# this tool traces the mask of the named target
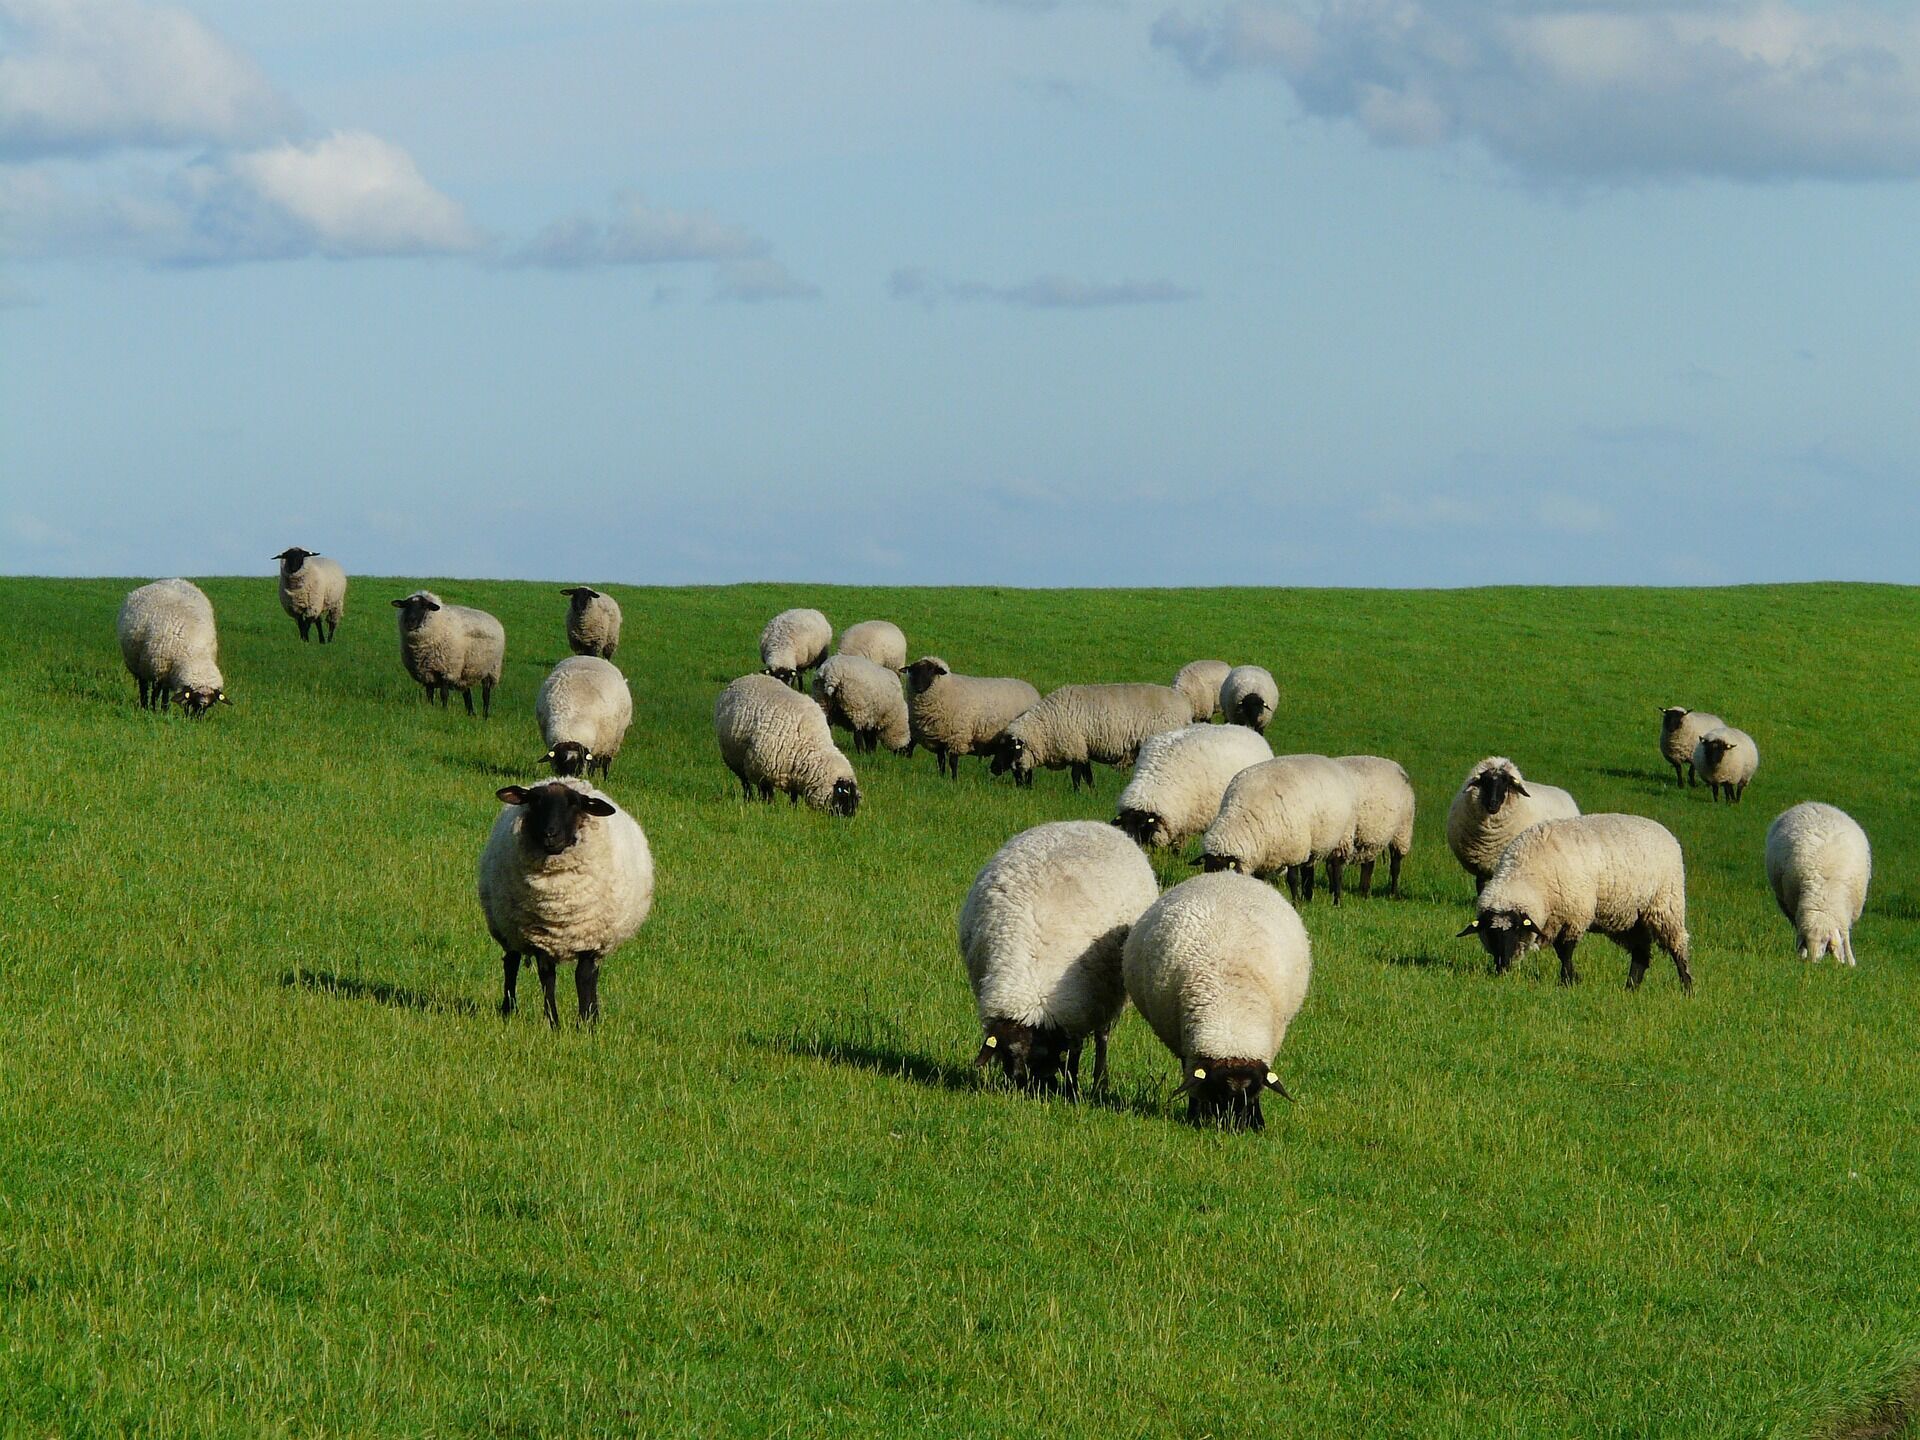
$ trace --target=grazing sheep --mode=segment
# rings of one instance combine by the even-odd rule
[[[1189,698],[1193,708],[1193,721],[1206,724],[1219,711],[1222,686],[1231,668],[1225,661],[1205,659],[1190,662],[1177,673],[1172,685]]]
[[[536,713],[547,752],[543,758],[559,776],[575,776],[597,770],[604,777],[621,750],[633,713],[631,690],[624,676],[610,661],[594,656],[575,656],[558,662],[543,681],[536,699]]]
[[[1197,723],[1150,737],[1141,744],[1134,773],[1119,797],[1114,824],[1142,847],[1178,847],[1205,830],[1217,813],[1226,787],[1241,770],[1273,758],[1270,746],[1260,734],[1244,727]]]
[[[957,778],[960,757],[984,752],[1017,716],[1041,699],[1036,688],[1024,680],[1005,677],[980,677],[953,673],[947,663],[938,656],[926,656],[905,668],[910,690],[908,702],[911,741],[934,752],[941,772]]]
[[[1708,783],[1712,797],[1717,802],[1723,795],[1730,804],[1739,803],[1759,764],[1759,752],[1751,736],[1739,729],[1723,725],[1704,735],[1696,742],[1692,762],[1694,770]]]
[[[1131,924],[1155,899],[1159,889],[1152,868],[1138,849],[1106,824],[1064,820],[1026,830],[1003,845],[973,881],[959,916],[958,936],[985,1038],[975,1062],[983,1066],[997,1057],[1008,1079],[1028,1088],[1051,1089],[1063,1081],[1069,1093],[1078,1094],[1081,1049],[1090,1034],[1095,1041],[1094,1087],[1106,1082],[1108,1036],[1127,999],[1121,971],[1121,950]]]
[[[841,635],[837,654],[863,657],[897,674],[907,663],[907,649],[904,634],[897,625],[885,620],[868,620],[851,625]]]
[[[613,659],[619,642],[623,616],[619,604],[613,597],[586,586],[574,586],[560,590],[570,601],[566,623],[566,631],[570,649],[576,655]]]
[[[1450,807],[1447,819],[1447,843],[1461,865],[1474,877],[1477,891],[1493,873],[1510,841],[1536,822],[1580,815],[1579,807],[1565,789],[1524,780],[1518,768],[1506,757],[1495,756],[1484,759],[1472,767]]]
[[[1160,896],[1135,922],[1122,950],[1126,991],[1158,1037],[1181,1063],[1190,1123],[1218,1121],[1232,1128],[1264,1128],[1260,1093],[1269,1087],[1290,1098],[1271,1065],[1307,994],[1311,971],[1310,939],[1295,910],[1269,886],[1239,874],[1210,874],[1189,878]]]
[[[830,724],[853,731],[856,753],[873,753],[883,742],[892,753],[910,755],[913,747],[907,708],[897,668],[888,668],[844,649],[824,661],[814,675],[814,697],[826,714]]]
[[[1035,768],[1069,769],[1074,789],[1093,782],[1092,764],[1096,762],[1122,767],[1132,766],[1143,741],[1153,735],[1185,727],[1191,722],[1191,701],[1173,687],[1147,684],[1103,684],[1062,686],[1014,718],[994,743],[991,770],[996,775],[1012,770],[1017,785],[1030,786]]]
[[[537,967],[549,1024],[559,1025],[554,983],[559,964],[574,963],[579,1018],[589,1024],[599,1019],[598,980],[600,962],[635,934],[652,908],[654,881],[649,845],[640,826],[603,793],[576,779],[562,778],[527,787],[507,786],[495,792],[505,808],[495,821],[478,863],[478,895],[489,932],[503,951],[502,1017],[515,1010],[517,980],[522,958],[532,957]]]
[[[194,583],[173,577],[138,587],[127,595],[117,617],[117,634],[124,662],[138,684],[140,707],[165,709],[176,700],[188,716],[198,718],[216,703],[229,704],[217,658],[218,644],[216,623],[210,600]]]
[[[1542,821],[1526,830],[1508,846],[1497,868],[1478,896],[1476,919],[1458,934],[1477,936],[1501,973],[1535,944],[1549,944],[1559,956],[1562,985],[1578,983],[1572,955],[1582,934],[1598,932],[1630,952],[1629,990],[1641,985],[1655,943],[1673,958],[1682,987],[1691,992],[1683,855],[1678,841],[1664,826],[1642,816],[1600,814]]]
[[[1675,706],[1662,709],[1660,744],[1661,754],[1674,768],[1677,782],[1682,788],[1698,782],[1693,765],[1693,753],[1698,740],[1710,731],[1721,727],[1725,723],[1716,715]]]
[[[1849,967],[1856,963],[1850,932],[1863,910],[1871,877],[1871,852],[1866,833],[1849,815],[1828,803],[1804,802],[1780,814],[1768,829],[1765,854],[1767,875],[1780,908],[1795,927],[1801,959],[1817,961],[1829,953]]]
[[[1374,866],[1382,852],[1390,857],[1389,893],[1398,896],[1402,863],[1410,850],[1414,828],[1416,801],[1411,781],[1402,765],[1381,756],[1353,755],[1340,757],[1335,762],[1348,769],[1357,784],[1358,798],[1354,843],[1349,862],[1360,866],[1359,892],[1363,899],[1370,896]]]
[[[828,655],[833,637],[831,626],[824,615],[818,610],[797,608],[783,611],[768,622],[759,641],[763,672],[794,688],[804,688],[805,672],[818,666]]]
[[[1209,872],[1228,870],[1262,878],[1284,873],[1290,894],[1297,902],[1313,898],[1315,865],[1324,861],[1335,906],[1340,902],[1345,864],[1353,850],[1360,790],[1351,770],[1322,755],[1288,755],[1243,769],[1227,786],[1217,815],[1203,835],[1201,865]]]
[[[344,613],[347,579],[341,566],[334,560],[299,547],[291,547],[272,557],[280,561],[278,593],[283,610],[295,620],[303,643],[309,638],[309,630],[323,644],[331,640]]]
[[[1265,668],[1252,665],[1243,665],[1232,668],[1221,684],[1220,707],[1226,722],[1241,724],[1262,732],[1268,727],[1277,709],[1279,694],[1275,679]]]
[[[822,708],[772,676],[755,674],[736,679],[717,698],[714,713],[715,730],[724,761],[742,785],[744,798],[753,799],[756,786],[761,799],[770,802],[776,790],[789,794],[790,803],[804,797],[811,806],[839,816],[853,816],[861,799],[851,763],[835,746]]]
[[[482,688],[482,716],[490,718],[491,690],[499,683],[504,663],[505,637],[503,625],[486,611],[444,603],[434,593],[422,590],[390,602],[397,609],[403,664],[411,676],[422,685],[429,703],[437,690],[444,709],[451,689],[461,691],[469,717],[475,713],[471,691],[476,684]]]

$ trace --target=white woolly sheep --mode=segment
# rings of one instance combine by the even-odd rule
[[[1074,789],[1093,782],[1092,765],[1097,762],[1125,768],[1132,765],[1145,738],[1191,724],[1191,701],[1173,687],[1147,684],[1099,684],[1061,686],[1012,720],[993,744],[992,774],[1012,772],[1017,785],[1030,786],[1036,768],[1069,769]]]
[[[597,771],[604,777],[621,750],[634,713],[628,681],[610,661],[595,656],[575,656],[558,662],[543,681],[536,698],[536,712],[544,744],[548,747],[543,759],[562,777]]]
[[[1178,847],[1206,829],[1219,810],[1226,787],[1241,770],[1273,758],[1270,746],[1259,733],[1240,726],[1197,723],[1149,737],[1141,744],[1134,773],[1119,797],[1114,824],[1142,847]]]
[[[1693,753],[1698,740],[1710,731],[1721,727],[1725,723],[1715,714],[1674,706],[1661,710],[1660,748],[1664,759],[1673,766],[1678,784],[1682,787],[1697,783],[1697,775],[1693,768]]]
[[[1241,724],[1262,732],[1268,727],[1277,709],[1279,694],[1275,679],[1266,669],[1251,664],[1233,667],[1222,682],[1220,694],[1220,707],[1226,722]]]
[[[272,558],[280,561],[278,596],[283,609],[296,623],[303,643],[309,638],[309,630],[323,645],[331,640],[344,613],[347,579],[341,566],[334,560],[299,547],[290,547]]]
[[[437,689],[442,707],[446,707],[450,690],[461,691],[469,717],[475,714],[471,691],[476,684],[482,691],[482,716],[490,718],[491,690],[499,683],[504,663],[505,635],[503,626],[494,616],[478,609],[444,603],[434,593],[422,590],[391,602],[397,610],[403,664],[411,676],[421,684],[429,703]]]
[[[1334,904],[1341,902],[1344,868],[1353,848],[1359,800],[1358,786],[1351,771],[1323,755],[1288,755],[1243,769],[1226,788],[1216,817],[1204,833],[1200,863],[1208,872],[1229,870],[1261,878],[1283,873],[1291,896],[1298,902],[1313,898],[1315,866],[1324,861]]]
[[[542,987],[546,1019],[557,1027],[556,972],[559,964],[574,963],[579,1018],[591,1025],[599,1016],[598,983],[600,962],[636,934],[650,911],[655,883],[648,842],[639,824],[603,793],[576,779],[562,778],[527,787],[507,786],[495,792],[505,807],[493,825],[478,866],[478,895],[488,929],[503,951],[502,1017],[515,1010],[517,979],[523,957],[534,959]]]
[[[897,674],[907,663],[907,649],[904,634],[898,626],[887,620],[868,620],[851,625],[841,634],[837,654],[863,657]]]
[[[1166,892],[1135,922],[1123,948],[1123,970],[1128,994],[1160,1040],[1180,1061],[1190,1122],[1218,1121],[1230,1127],[1262,1128],[1261,1091],[1270,1087],[1290,1099],[1272,1067],[1277,1051],[1306,997],[1311,973],[1311,949],[1307,932],[1293,908],[1269,886],[1238,874],[1210,874],[1189,878]]]
[[[757,788],[760,799],[770,802],[777,790],[789,794],[790,804],[804,797],[811,806],[839,816],[853,816],[861,798],[851,763],[835,746],[822,708],[772,676],[755,674],[736,679],[717,698],[714,713],[715,729],[723,760],[742,785],[744,798],[752,799]]]
[[[138,684],[140,706],[164,710],[176,700],[189,716],[199,718],[215,703],[229,703],[217,659],[218,643],[214,613],[207,595],[189,581],[173,577],[138,587],[127,595],[118,614],[117,633],[124,662]]]
[[[623,618],[620,606],[614,598],[587,586],[577,585],[560,590],[570,600],[565,627],[569,646],[575,655],[613,659],[619,642]]]
[[[941,772],[957,778],[960,757],[988,751],[995,740],[1016,717],[1039,700],[1039,691],[1026,681],[1008,677],[983,677],[955,674],[939,656],[926,656],[906,668],[911,741],[934,752]]]
[[[1458,934],[1477,936],[1499,973],[1509,969],[1515,957],[1542,943],[1553,947],[1559,959],[1562,985],[1579,982],[1572,958],[1579,938],[1592,930],[1630,952],[1629,990],[1641,985],[1655,943],[1673,958],[1682,987],[1691,992],[1683,858],[1680,844],[1664,826],[1642,816],[1599,814],[1539,822],[1514,839],[1479,895],[1476,918]]]
[[[778,613],[764,628],[760,641],[762,672],[794,688],[804,689],[805,672],[818,666],[827,656],[832,645],[833,631],[825,616],[819,610],[796,608]]]
[[[1069,1093],[1078,1094],[1080,1057],[1087,1036],[1095,1039],[1094,1087],[1106,1082],[1108,1036],[1126,1001],[1120,954],[1130,926],[1158,895],[1157,878],[1140,850],[1108,826],[1089,821],[1061,821],[1036,826],[1008,840],[977,875],[960,912],[958,934],[985,1039],[975,1061],[983,1066],[997,1057],[1007,1078],[1027,1088],[1050,1089],[1063,1082]]]
[[[1711,795],[1716,802],[1723,797],[1731,804],[1739,804],[1758,767],[1760,758],[1757,746],[1750,735],[1736,728],[1722,725],[1702,736],[1696,743],[1693,755],[1693,769],[1708,783]]]
[[[1871,878],[1871,852],[1866,833],[1848,814],[1829,804],[1806,801],[1780,814],[1768,829],[1765,852],[1767,876],[1781,910],[1795,927],[1801,959],[1817,961],[1827,954],[1852,967],[1856,962],[1850,931],[1863,911]]]
[[[889,668],[844,649],[822,663],[813,678],[814,697],[826,714],[830,724],[852,731],[857,753],[874,753],[883,742],[893,753],[910,755],[913,747],[907,707],[897,667]]]
[[[1193,707],[1193,720],[1197,723],[1209,722],[1220,709],[1221,688],[1232,667],[1223,661],[1210,659],[1194,660],[1181,668],[1173,680],[1173,687],[1188,697]]]
[[[1524,780],[1517,766],[1507,757],[1490,756],[1474,765],[1451,803],[1446,824],[1449,847],[1480,888],[1494,871],[1510,841],[1529,827],[1543,820],[1578,816],[1581,811],[1569,793],[1558,787]]]
[[[1365,755],[1338,756],[1336,762],[1350,771],[1357,785],[1358,799],[1353,850],[1347,862],[1359,866],[1358,893],[1369,898],[1375,864],[1383,852],[1390,858],[1389,893],[1398,896],[1402,864],[1412,844],[1416,804],[1415,791],[1404,768],[1389,758]]]

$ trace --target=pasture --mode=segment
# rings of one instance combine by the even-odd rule
[[[232,707],[198,722],[140,712],[113,640],[125,580],[0,580],[0,727],[14,766],[0,809],[0,1429],[10,1434],[851,1434],[1839,1436],[1893,1433],[1920,1360],[1920,739],[1920,595],[1890,586],[1426,592],[885,590],[786,585],[656,590],[618,586],[637,721],[606,788],[647,828],[660,878],[652,920],[603,970],[598,1032],[495,1015],[500,969],[472,892],[497,787],[538,774],[533,692],[564,648],[562,583],[354,579],[336,646],[302,646],[268,576],[210,581]],[[972,759],[948,782],[928,757],[856,756],[864,800],[852,821],[740,801],[710,732],[714,694],[750,668],[764,619],[789,604],[819,605],[837,625],[883,615],[960,670],[1033,680],[1160,680],[1199,655],[1267,664],[1282,685],[1275,749],[1390,754],[1414,775],[1422,811],[1402,899],[1309,904],[1314,985],[1276,1065],[1298,1105],[1271,1100],[1264,1135],[1198,1132],[1179,1122],[1175,1066],[1135,1014],[1121,1020],[1104,1103],[1033,1100],[984,1083],[953,919],[975,870],[1015,831],[1048,818],[1111,817],[1122,776],[1074,796],[1062,771],[1019,791]],[[1684,998],[1664,957],[1630,996],[1623,951],[1589,937],[1570,991],[1543,954],[1497,980],[1462,926],[1473,892],[1441,838],[1446,803],[1468,766],[1491,752],[1574,792],[1585,809],[1650,814],[1686,847],[1697,993]],[[1872,836],[1877,871],[1852,970],[1801,964],[1761,872],[1770,818],[1808,797],[1845,807]],[[423,583],[505,621],[509,657],[490,723],[423,705],[399,664],[391,599]],[[1763,765],[1739,808],[1676,788],[1655,747],[1660,705],[1706,706],[1756,736]]]

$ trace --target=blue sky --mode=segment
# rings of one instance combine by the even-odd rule
[[[355,571],[669,582],[775,578],[891,583],[1428,585],[1521,581],[1679,583],[1818,578],[1913,579],[1920,514],[1920,17],[1915,6],[1683,0],[1082,0],[790,0],[784,4],[418,3],[148,5],[132,0],[0,0],[0,571],[147,575],[264,572],[286,544],[324,550]]]

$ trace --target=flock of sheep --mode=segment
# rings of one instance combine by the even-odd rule
[[[977,1057],[1025,1088],[1077,1092],[1084,1042],[1094,1040],[1094,1086],[1105,1080],[1107,1040],[1129,998],[1182,1067],[1190,1119],[1259,1128],[1263,1090],[1281,1090],[1273,1060],[1308,991],[1310,942],[1294,906],[1311,901],[1321,871],[1337,907],[1353,866],[1364,898],[1384,856],[1393,895],[1413,839],[1415,794],[1404,768],[1383,756],[1274,755],[1264,735],[1280,704],[1274,677],[1261,667],[1195,660],[1166,684],[1068,684],[1044,696],[1022,679],[960,675],[937,655],[912,661],[900,628],[876,619],[834,633],[817,609],[777,614],[760,636],[761,669],[726,685],[713,709],[718,750],[749,800],[782,793],[836,816],[857,813],[859,778],[832,731],[849,731],[856,753],[933,751],[944,775],[972,754],[1026,786],[1039,768],[1066,769],[1076,791],[1097,763],[1132,770],[1111,822],[1053,821],[1014,835],[981,869],[960,908],[959,939],[984,1039]],[[652,906],[653,866],[645,835],[633,818],[581,776],[609,771],[632,721],[631,691],[613,662],[623,617],[613,597],[580,585],[565,589],[570,656],[545,677],[535,707],[553,780],[506,787],[478,866],[480,907],[503,956],[502,1015],[513,1013],[520,964],[535,962],[549,1022],[557,1025],[556,970],[573,964],[580,1019],[597,1018],[599,962],[638,932]],[[1672,833],[1651,818],[1582,812],[1567,790],[1526,779],[1510,759],[1494,756],[1473,766],[1448,809],[1446,841],[1477,887],[1476,917],[1459,934],[1477,937],[1500,972],[1533,947],[1551,946],[1570,985],[1577,940],[1594,931],[1629,952],[1628,988],[1639,986],[1657,946],[1691,990],[1683,851]],[[1767,832],[1766,874],[1806,958],[1855,963],[1849,930],[1864,908],[1872,862],[1865,832],[1838,808],[1810,801],[1784,812]],[[226,700],[211,603],[191,582],[171,578],[131,591],[118,620],[122,653],[146,707],[180,706],[193,717]],[[403,665],[429,699],[480,690],[484,717],[504,664],[505,630],[494,616],[418,591],[396,600]],[[1704,779],[1715,797],[1738,803],[1759,764],[1753,738],[1707,713],[1665,709],[1658,744],[1682,786]],[[305,639],[331,640],[344,611],[346,577],[335,561],[295,547],[280,554],[279,599]],[[1197,874],[1161,892],[1147,851],[1181,848],[1198,836]]]

